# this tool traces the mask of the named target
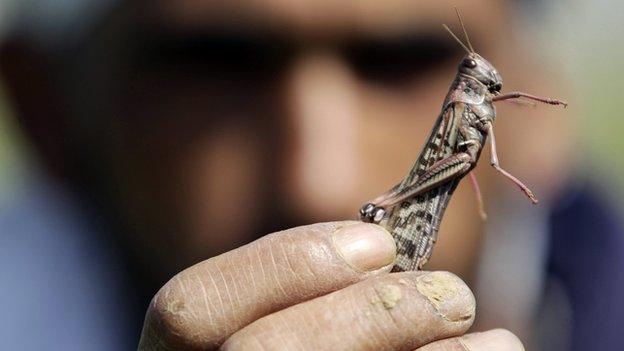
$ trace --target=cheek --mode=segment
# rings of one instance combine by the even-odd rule
[[[187,264],[228,250],[245,243],[256,230],[257,221],[261,214],[263,194],[259,194],[267,183],[266,140],[261,139],[264,134],[266,107],[261,102],[269,102],[268,98],[247,98],[261,95],[241,89],[231,91],[215,82],[198,82],[182,79],[159,84],[152,90],[142,90],[141,101],[132,106],[133,128],[126,131],[126,148],[132,156],[122,163],[123,177],[131,180],[126,187],[125,203],[133,223],[142,222],[142,246],[151,245],[162,251],[162,256],[173,261],[172,265]]]
[[[358,126],[358,134],[359,162],[363,170],[361,180],[360,197],[365,200],[375,197],[395,184],[408,172],[420,152],[424,142],[440,112],[440,108],[447,91],[449,82],[440,78],[434,78],[423,84],[399,91],[389,91],[363,88],[360,93],[360,99],[362,106],[361,122]]]
[[[188,237],[189,251],[196,251],[194,256],[202,257],[207,250],[216,253],[225,251],[245,242],[257,223],[259,213],[257,201],[261,196],[262,182],[261,145],[253,132],[240,127],[218,129],[209,136],[196,141],[188,150],[179,167],[180,185],[178,196],[179,206]]]

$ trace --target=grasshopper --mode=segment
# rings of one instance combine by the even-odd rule
[[[462,178],[469,173],[476,194],[481,216],[485,218],[481,196],[473,171],[488,137],[491,148],[490,162],[494,169],[499,172],[519,188],[535,205],[539,202],[532,191],[517,178],[502,168],[499,163],[493,126],[496,115],[494,103],[499,101],[525,99],[553,105],[568,106],[565,101],[541,97],[521,92],[502,93],[502,77],[492,64],[474,51],[459,11],[455,8],[467,45],[462,42],[447,26],[442,25],[467,53],[460,62],[457,73],[445,99],[440,113],[415,163],[403,180],[387,192],[362,206],[359,213],[361,221],[376,223],[385,227],[393,236],[397,244],[397,257],[393,271],[401,271],[421,269],[431,256],[443,215],[453,193]]]

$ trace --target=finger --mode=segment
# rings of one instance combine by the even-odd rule
[[[460,337],[452,338],[441,340],[431,343],[416,350],[417,351],[524,351],[524,347],[520,341],[515,335],[508,331],[503,329],[494,329],[487,332],[467,334]]]
[[[154,297],[148,309],[139,348],[148,349],[209,349],[218,346],[231,334],[260,317],[292,305],[339,289],[370,276],[389,271],[394,260],[396,247],[393,239],[389,233],[379,226],[357,222],[336,222],[300,227],[269,235],[250,244],[192,266],[174,277]]]
[[[223,344],[223,350],[362,350],[411,350],[435,340],[461,335],[472,325],[475,312],[475,300],[469,288],[456,276],[447,272],[406,272],[380,276],[358,283],[324,296],[288,308],[259,319],[233,335]]]

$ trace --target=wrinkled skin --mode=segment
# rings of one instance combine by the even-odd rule
[[[494,330],[483,333],[464,334],[473,323],[475,315],[475,301],[471,291],[457,276],[447,272],[408,272],[388,274],[394,260],[395,246],[390,234],[377,225],[352,222],[335,222],[300,227],[272,234],[245,246],[197,264],[178,274],[157,293],[148,309],[139,350],[204,350],[208,349],[235,350],[369,350],[525,350],[517,338],[508,331]]]

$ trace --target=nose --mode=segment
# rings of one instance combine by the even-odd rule
[[[355,192],[355,180],[358,175],[356,136],[356,126],[358,112],[356,108],[355,80],[341,58],[329,51],[320,50],[300,56],[292,67],[287,84],[289,122],[292,144],[287,152],[286,172],[287,186],[286,193],[290,203],[301,212],[316,219],[335,218],[336,214],[344,213],[349,210],[346,206]]]

